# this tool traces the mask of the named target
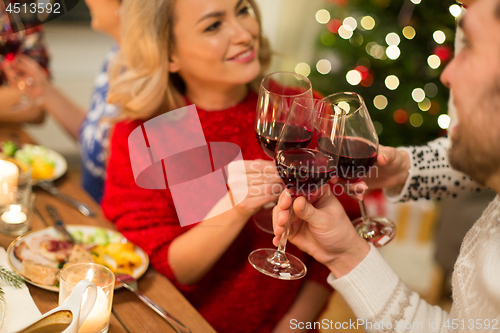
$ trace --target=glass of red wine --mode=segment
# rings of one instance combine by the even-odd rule
[[[255,132],[258,140],[263,150],[269,158],[274,158],[275,150],[279,136],[284,125],[286,117],[289,112],[293,102],[298,97],[307,97],[312,98],[312,86],[310,80],[299,74],[292,72],[276,72],[267,75],[263,79],[260,86],[255,123]],[[252,218],[257,226],[262,230],[273,235],[272,220],[272,209],[276,203],[270,203],[257,212]],[[297,146],[306,145],[307,147],[308,133],[304,133],[304,139],[299,136],[296,139]]]
[[[349,182],[359,182],[361,178],[368,175],[372,172],[371,168],[377,160],[378,148],[378,137],[366,106],[362,97],[356,93],[350,92],[341,92],[325,97],[324,100],[337,105],[343,109],[346,113],[344,136],[342,141],[336,176]],[[353,224],[360,235],[375,246],[378,247],[385,245],[394,238],[396,230],[395,223],[386,217],[378,216],[367,216],[364,201],[360,199],[359,204],[361,212],[361,217],[353,221]]]
[[[19,15],[14,12],[7,12],[5,9],[5,4],[0,1],[0,56],[7,61],[12,62],[16,56],[22,49],[26,37],[23,23]],[[23,80],[18,80],[17,85],[21,91],[21,94],[19,102],[11,107],[11,111],[20,111],[35,106],[36,104],[34,99],[25,94],[25,88],[27,83]]]
[[[311,98],[299,98],[295,99],[284,123],[275,150],[275,160],[278,171],[283,181],[292,194],[293,199],[299,196],[304,196],[308,199],[321,193],[324,187],[335,174],[341,145],[344,117],[343,110],[334,104]],[[262,273],[272,277],[284,280],[295,280],[305,276],[307,269],[303,262],[295,256],[285,252],[291,223],[293,219],[293,209],[277,249],[258,249],[249,254],[249,261],[253,267]],[[321,145],[325,145],[328,150],[327,154]],[[297,142],[301,142],[300,146]]]

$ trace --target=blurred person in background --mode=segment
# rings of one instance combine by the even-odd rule
[[[11,84],[11,89],[17,89],[15,82],[20,79],[30,80],[34,83],[26,87],[25,91],[31,96],[41,101],[40,107],[17,113],[6,110],[1,113],[0,120],[4,117],[14,117],[17,122],[38,119],[44,112],[50,115],[61,124],[64,129],[74,138],[79,140],[82,163],[82,183],[84,188],[97,202],[101,201],[103,193],[109,137],[110,122],[105,120],[117,115],[116,106],[107,103],[108,81],[107,69],[110,61],[118,50],[116,45],[107,55],[101,70],[96,78],[89,111],[80,108],[68,98],[49,80],[46,70],[30,57],[19,55],[14,62],[3,62],[2,67]],[[91,23],[92,29],[110,35],[118,46],[120,41],[120,16],[121,0],[86,0],[92,19]]]

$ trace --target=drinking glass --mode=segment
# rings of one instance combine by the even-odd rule
[[[342,136],[344,117],[342,109],[334,104],[310,98],[296,98],[293,103],[285,121],[275,149],[275,160],[278,171],[285,184],[292,194],[292,197],[317,195],[323,187],[335,174]],[[295,280],[305,276],[307,269],[300,259],[290,254],[286,254],[286,246],[292,220],[294,215],[292,208],[289,220],[286,225],[277,250],[268,248],[255,250],[249,256],[249,260],[253,267],[262,273],[275,278],[286,280]],[[323,144],[328,149],[328,153],[324,152]]]
[[[307,97],[312,98],[312,86],[310,80],[299,74],[292,72],[276,72],[266,75],[261,82],[257,106],[255,124],[255,132],[258,140],[263,150],[269,157],[274,158],[276,145],[287,115],[289,112],[293,102],[298,97]],[[273,235],[272,220],[272,209],[276,203],[270,203],[264,207],[252,217],[256,225],[262,230]]]
[[[352,92],[341,92],[327,96],[323,100],[337,105],[343,109],[346,113],[344,136],[342,142],[339,160],[338,161],[337,176],[349,182],[359,182],[361,178],[367,175],[371,172],[371,168],[377,160],[378,148],[378,137],[363,99],[360,95]],[[367,216],[365,205],[363,200],[358,200],[361,212],[361,217],[354,220],[353,224],[360,235],[375,246],[378,247],[385,245],[394,238],[396,230],[395,223],[386,217],[378,216]]]
[[[115,278],[114,274],[106,267],[98,264],[90,263],[79,263],[64,267],[61,272],[59,295],[59,305],[63,304],[69,296],[79,281],[86,280],[94,283],[97,287],[97,297],[94,305],[87,318],[78,331],[80,333],[104,333],[108,332],[113,297]],[[86,296],[84,294],[84,301]]]
[[[22,49],[26,36],[23,23],[20,16],[13,11],[9,12],[6,11],[4,2],[0,1],[0,56],[7,61],[13,61],[15,57]],[[34,106],[38,103],[34,99],[25,93],[26,84],[30,83],[23,80],[17,80],[17,87],[21,90],[21,94],[19,102],[11,107],[11,111],[15,112],[24,110]]]

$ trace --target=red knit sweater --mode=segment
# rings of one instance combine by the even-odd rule
[[[292,245],[287,246],[287,251],[296,255],[306,264],[309,270],[305,279],[294,281],[283,281],[272,278],[258,272],[248,263],[247,256],[252,250],[272,247],[272,236],[261,231],[250,221],[212,269],[197,284],[186,286],[177,282],[168,261],[168,253],[171,242],[177,237],[196,225],[180,227],[170,190],[150,190],[139,188],[134,181],[127,144],[129,135],[142,121],[120,122],[115,126],[112,137],[110,158],[102,205],[105,216],[116,224],[118,230],[128,239],[146,251],[154,268],[168,277],[217,332],[249,332],[270,332],[292,304],[302,284],[308,279],[314,279],[325,285],[328,270]],[[244,160],[268,159],[257,142],[253,127],[257,97],[255,93],[249,93],[243,102],[226,110],[208,112],[198,108],[198,113],[207,142],[231,142],[240,146]]]

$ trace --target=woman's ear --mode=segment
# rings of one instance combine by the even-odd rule
[[[180,62],[175,54],[172,54],[169,59],[168,68],[169,72],[174,73],[178,72],[180,69]]]

